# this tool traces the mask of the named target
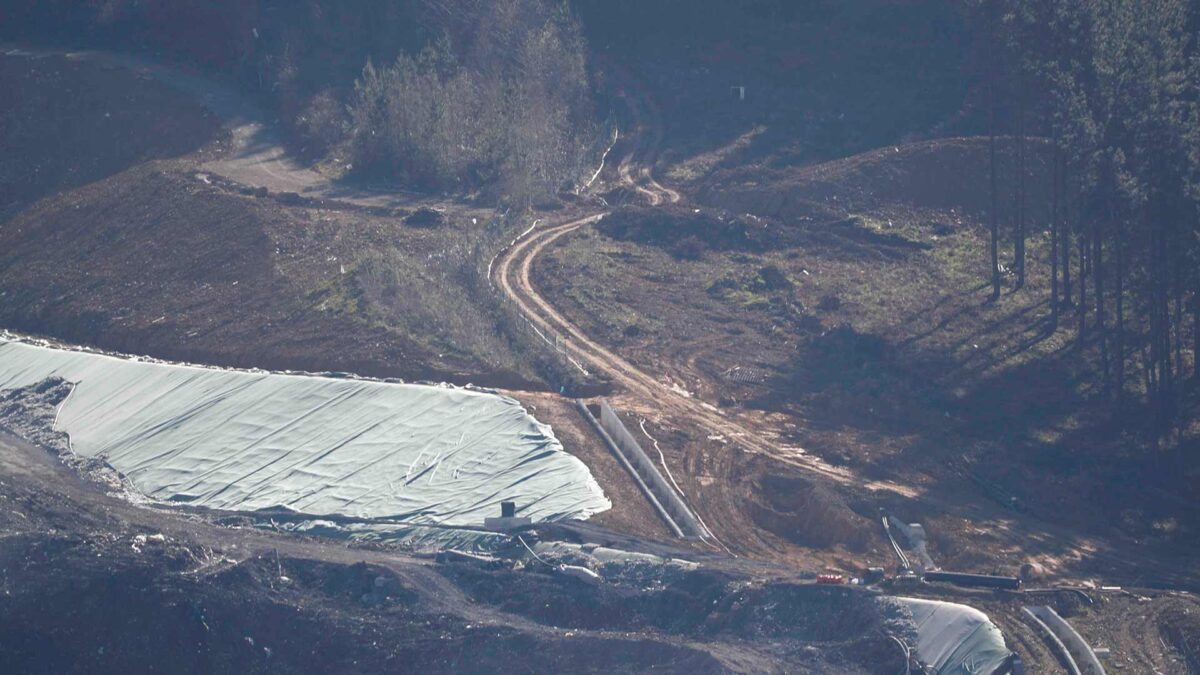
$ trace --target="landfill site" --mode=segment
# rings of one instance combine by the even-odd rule
[[[0,345],[6,452],[11,466],[25,453],[48,452],[77,471],[76,484],[109,509],[146,511],[146,522],[170,517],[183,529],[213,534],[200,523],[280,532],[354,542],[373,552],[354,568],[399,544],[406,553],[391,564],[434,570],[461,594],[500,595],[499,601],[516,587],[552,601],[532,612],[554,614],[608,608],[614,626],[664,623],[663,630],[696,620],[679,614],[681,607],[693,607],[707,616],[684,632],[764,631],[791,658],[811,656],[814,669],[874,667],[877,659],[903,669],[911,659],[939,672],[1010,667],[1013,657],[999,628],[984,613],[960,603],[879,593],[884,570],[868,569],[864,580],[831,573],[810,577],[784,568],[762,567],[702,545],[717,541],[673,490],[606,402],[595,416],[585,407],[580,410],[678,541],[643,541],[587,525],[588,518],[613,506],[584,463],[565,452],[550,427],[539,423],[514,400],[492,391],[307,374],[223,370],[79,350],[8,335]],[[346,573],[367,577],[354,583],[366,590],[357,600],[384,608],[414,593],[384,565]],[[141,532],[126,541],[131,554],[189,556],[188,535]],[[720,670],[722,659],[705,650],[667,644],[648,649],[645,666],[672,664],[682,654]],[[178,572],[197,581],[247,564],[210,550]],[[1018,590],[1018,579],[961,575],[950,582]],[[278,585],[291,585],[290,567],[317,564],[274,552]],[[605,633],[603,617],[588,617],[578,637]],[[43,457],[30,477],[52,479],[59,468]],[[901,523],[905,546],[924,543]],[[53,572],[52,549],[39,552]],[[36,486],[16,476],[12,488]],[[831,663],[823,647],[838,645]],[[921,580],[906,569],[914,591]],[[900,561],[905,549],[892,537]],[[338,548],[352,558],[358,547]]]
[[[1020,128],[1019,150],[977,70],[975,9],[947,10],[934,3],[715,3],[711,18],[675,3],[436,2],[298,3],[44,3],[0,5],[0,168],[0,673],[736,672],[1020,675],[1026,673],[1200,673],[1200,588],[1194,379],[1190,295],[1168,302],[1166,358],[1182,391],[1173,428],[1142,456],[1151,411],[1123,401],[1120,415],[1094,403],[1110,391],[1085,379],[1104,348],[1104,317],[1075,319],[1068,273],[1075,260],[1031,223],[1028,267],[999,270],[995,235],[997,202],[1019,193],[1011,218],[1058,218],[1061,161],[1035,120]],[[1094,270],[1111,248],[1080,238],[1076,289]],[[1102,358],[1152,359],[1132,334]],[[1160,384],[1129,369],[1113,400]],[[997,189],[996,162],[1022,173]],[[876,54],[848,47],[886,35]],[[1115,300],[1122,319],[1144,310]],[[492,94],[507,102],[489,118]],[[430,139],[454,152],[430,155]]]

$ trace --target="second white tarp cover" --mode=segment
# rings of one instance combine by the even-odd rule
[[[910,613],[915,637],[914,649],[918,659],[938,675],[978,674],[983,675],[991,674],[1004,664],[1010,653],[999,629],[983,612],[962,604],[911,598],[892,598]]]
[[[55,376],[77,385],[61,406],[54,427],[69,434],[74,453],[103,460],[126,476],[141,493],[156,499],[232,511],[279,509],[315,516],[396,520],[425,525],[480,526],[486,516],[499,515],[499,501],[515,500],[520,514],[536,521],[588,517],[612,506],[584,464],[565,452],[549,427],[539,423],[512,398],[467,389],[312,376],[236,371],[139,361],[92,353],[51,348],[0,339],[0,390],[24,387]]]

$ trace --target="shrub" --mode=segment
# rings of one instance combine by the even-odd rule
[[[585,59],[586,47],[578,23],[565,8],[555,8],[546,0],[502,0],[466,4],[462,12],[477,29],[470,49],[456,50],[447,37],[414,56],[403,54],[390,65],[378,68],[368,61],[356,83],[353,100],[349,108],[352,158],[355,170],[373,172],[433,189],[458,189],[485,186],[530,204],[553,197],[563,184],[579,176],[591,130],[592,106]]]
[[[775,265],[769,265],[761,268],[757,279],[761,280],[762,289],[770,291],[790,290],[794,285],[785,272]]]
[[[690,235],[679,239],[674,245],[671,250],[672,255],[676,258],[682,260],[698,260],[702,259],[707,248],[705,242],[698,237]]]
[[[345,108],[339,101],[332,91],[327,89],[311,99],[305,108],[296,118],[295,125],[301,140],[310,152],[317,154],[325,154],[343,141],[349,129],[349,118]]]
[[[408,226],[428,228],[440,226],[444,222],[444,218],[443,214],[433,209],[425,207],[421,207],[403,220]]]

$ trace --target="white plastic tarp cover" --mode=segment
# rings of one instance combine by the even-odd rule
[[[911,613],[917,636],[915,648],[917,658],[939,675],[961,674],[988,675],[1002,665],[1010,653],[999,629],[983,612],[962,604],[907,598],[895,598]]]
[[[228,370],[147,362],[0,340],[0,389],[19,388],[55,375],[77,385],[59,409],[56,428],[69,434],[75,454],[103,460],[129,478],[136,489],[153,498],[225,510],[286,509],[304,514],[370,519],[395,519],[415,524],[480,526],[485,516],[499,515],[500,500],[515,500],[520,514],[534,520],[583,519],[612,506],[584,464],[565,452],[549,427],[536,421],[512,398],[459,388]]]

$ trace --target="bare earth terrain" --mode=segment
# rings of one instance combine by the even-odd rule
[[[703,561],[693,576],[651,587],[587,584],[543,571],[458,565],[400,550],[240,528],[237,515],[133,506],[82,480],[43,449],[7,433],[0,435],[0,640],[12,671],[46,670],[343,671],[604,671],[895,672],[904,666],[879,628],[884,620],[858,589],[815,587],[811,574],[895,567],[878,521],[881,510],[926,526],[932,558],[945,569],[1008,574],[1033,561],[1049,571],[1032,586],[1124,586],[1118,591],[1040,595],[1036,604],[1052,604],[1124,672],[1189,673],[1184,644],[1200,642],[1196,570],[1180,552],[1190,525],[1148,537],[1160,512],[1180,509],[1184,487],[1141,504],[1134,479],[1103,495],[1074,474],[1082,458],[1044,453],[1085,422],[1050,409],[1010,438],[996,432],[1028,410],[1012,389],[1072,380],[1065,339],[1041,334],[1038,277],[1001,308],[980,303],[978,193],[949,179],[980,163],[978,140],[960,139],[895,147],[799,170],[722,169],[667,187],[657,180],[666,119],[634,86],[624,90],[630,120],[588,194],[566,210],[506,221],[470,202],[343,186],[287,155],[267,122],[233,94],[192,74],[104,55],[0,54],[2,80],[25,89],[3,105],[5,173],[0,174],[0,326],[109,349],[228,366],[333,371],[495,386],[518,399],[586,463],[615,506],[586,525],[562,525],[564,537]],[[614,405],[715,536],[706,542],[664,543],[669,534],[631,480],[537,361],[575,369],[550,348],[540,349],[516,315],[552,336]],[[917,594],[971,604],[990,614],[1031,672],[1054,672],[1055,656],[1019,613],[1028,595],[926,587]],[[441,225],[421,228],[408,219],[421,208],[440,212]],[[137,137],[138,143],[92,148],[81,139]],[[959,288],[947,297],[916,296],[912,288]],[[1015,468],[1032,455],[1051,457],[1035,470]],[[47,107],[61,111],[50,126],[34,123]],[[114,605],[125,607],[125,623],[109,621]],[[689,226],[709,235],[685,242]]]

